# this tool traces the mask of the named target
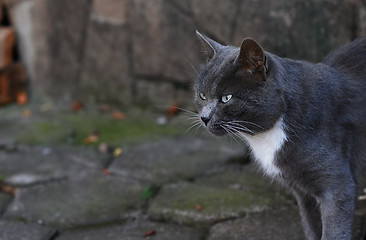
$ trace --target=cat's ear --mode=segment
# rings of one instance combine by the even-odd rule
[[[238,57],[237,60],[241,65],[240,71],[244,71],[249,72],[253,74],[255,74],[260,77],[262,75],[264,81],[264,78],[268,69],[267,60],[264,51],[260,45],[254,40],[250,38],[245,38],[242,43],[240,48],[240,52]]]
[[[208,60],[212,59],[216,54],[218,50],[223,46],[213,40],[202,34],[196,30],[196,34],[198,38],[200,41],[202,50],[207,59]]]

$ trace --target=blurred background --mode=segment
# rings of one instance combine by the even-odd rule
[[[18,61],[25,67],[30,96],[38,96],[57,101],[64,100],[81,100],[87,103],[101,103],[116,104],[127,108],[138,106],[153,108],[177,104],[183,107],[192,107],[192,84],[195,78],[195,72],[191,65],[199,71],[200,59],[200,49],[195,34],[196,29],[222,43],[238,46],[244,37],[253,37],[267,50],[280,56],[319,62],[330,50],[365,34],[366,30],[366,2],[362,0],[312,0],[308,1],[264,0],[230,0],[226,1],[214,0],[76,0],[2,0],[1,23],[7,30],[2,30],[1,39],[2,57],[8,59],[11,52],[8,48],[14,44],[15,52],[14,61],[1,65],[2,69],[15,68],[14,78],[24,78],[23,68],[13,64]],[[4,99],[5,91],[1,90],[0,97]],[[1,73],[6,75],[9,70]],[[14,76],[4,76],[10,78]]]
[[[210,137],[200,126],[193,103],[193,84],[202,61],[200,45],[195,33],[196,29],[220,43],[238,46],[246,36],[258,41],[264,49],[279,56],[316,62],[321,60],[329,51],[356,38],[366,36],[366,0],[110,0],[0,0],[0,239],[43,239],[52,240],[107,239],[147,239],[174,240],[304,239],[295,200],[282,190],[267,181],[252,163],[245,145],[240,139]],[[361,190],[355,217],[355,239],[366,239],[366,196]]]

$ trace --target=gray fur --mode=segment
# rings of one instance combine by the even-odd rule
[[[229,46],[223,46],[200,34],[214,51],[208,62],[204,64],[195,84],[196,97],[195,101],[199,114],[206,120],[204,124],[208,131],[215,135],[221,136],[227,134],[254,136],[270,129],[282,118],[287,140],[275,154],[274,164],[281,171],[280,175],[274,177],[278,182],[290,189],[296,197],[305,233],[308,239],[337,240],[351,239],[351,227],[356,194],[356,186],[359,180],[361,171],[365,169],[366,155],[366,67],[366,39],[359,39],[332,52],[322,62],[317,64],[281,58],[265,51],[266,63],[253,64],[251,69],[243,71],[243,62],[239,61],[240,48]],[[226,103],[220,102],[221,96],[232,94],[232,99]],[[205,94],[206,100],[200,98],[199,93]],[[265,68],[257,67],[261,64],[265,64]],[[246,57],[241,56],[245,61]]]

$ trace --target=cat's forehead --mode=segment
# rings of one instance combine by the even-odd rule
[[[238,56],[239,52],[239,49],[231,46],[227,46],[220,49],[217,53],[208,63],[207,65],[211,70],[212,74],[221,74],[230,69],[233,65]]]
[[[236,48],[230,46],[220,51],[204,66],[202,71],[198,79],[198,87],[200,91],[204,91],[208,93],[214,94],[218,92],[218,90],[222,90],[226,83],[229,84],[231,78],[232,78],[236,68],[235,63],[237,57],[240,51]]]

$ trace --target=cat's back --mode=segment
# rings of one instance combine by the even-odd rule
[[[326,56],[322,62],[325,64],[343,72],[350,75],[354,78],[361,79],[366,79],[366,37],[360,38],[352,42],[342,46],[339,48],[333,51]]]

